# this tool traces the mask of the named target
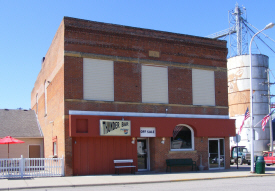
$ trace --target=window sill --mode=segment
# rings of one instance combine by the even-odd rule
[[[188,150],[184,150],[176,149],[174,150],[170,150],[169,153],[170,154],[184,153],[197,153],[197,150],[190,150],[192,149]]]

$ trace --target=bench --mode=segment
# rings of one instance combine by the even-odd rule
[[[118,173],[119,176],[119,169],[122,168],[131,168],[131,172],[132,174],[132,169],[134,169],[134,171],[133,171],[135,175],[135,168],[137,167],[132,165],[133,161],[133,159],[124,159],[122,160],[114,160],[115,168],[115,174],[117,169]],[[121,165],[117,166],[117,164],[130,164],[128,165]]]
[[[197,172],[197,170],[196,161],[194,161],[190,158],[187,158],[183,159],[166,159],[166,166],[167,164],[166,173],[169,166],[170,168],[170,174],[171,172],[171,167],[174,166],[192,166],[192,170],[193,172],[193,168],[194,166]]]

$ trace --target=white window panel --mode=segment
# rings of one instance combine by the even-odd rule
[[[215,104],[215,88],[214,75],[214,71],[202,70],[196,69],[192,69],[192,83],[193,101],[193,105],[205,105],[214,106]]]
[[[142,102],[145,103],[168,103],[168,72],[167,67],[160,67],[156,66],[142,65]]]
[[[84,58],[83,61],[83,91],[84,99],[89,100],[115,101],[114,100],[114,76],[113,61],[100,60],[94,59]]]

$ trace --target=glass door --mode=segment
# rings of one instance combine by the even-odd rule
[[[224,168],[225,166],[225,162],[224,164],[225,160],[224,147],[224,139],[219,139],[219,143],[220,153],[219,151],[220,157],[220,164],[219,162],[220,168]]]
[[[224,168],[224,161],[225,157],[224,154],[224,139],[209,139],[209,169],[215,169]]]
[[[148,149],[149,147],[147,139],[146,138],[144,139],[137,139],[137,150],[138,166],[138,171],[144,171],[149,170],[149,162],[148,158],[149,154],[149,149]]]

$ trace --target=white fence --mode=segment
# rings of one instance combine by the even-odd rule
[[[20,157],[22,158],[0,159],[0,178],[16,178],[35,177],[49,177],[60,176],[64,176],[64,158],[23,158],[23,156]]]

